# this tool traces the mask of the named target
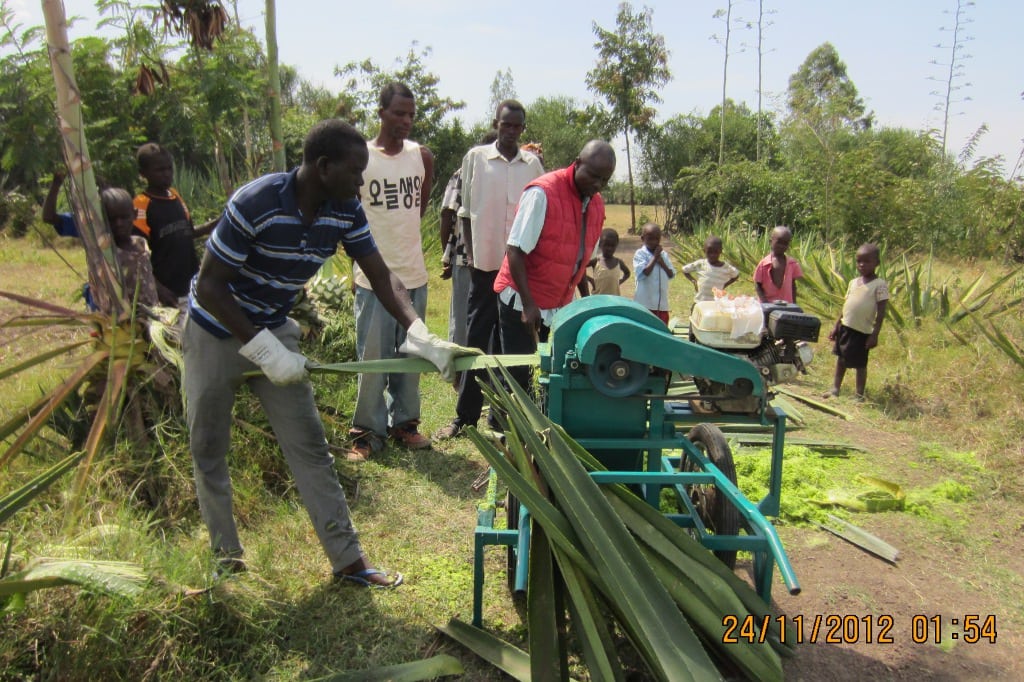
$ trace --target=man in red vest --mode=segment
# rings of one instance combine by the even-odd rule
[[[572,300],[576,288],[582,297],[589,295],[584,270],[598,241],[605,219],[604,201],[599,193],[606,185],[614,172],[616,162],[614,150],[608,142],[594,139],[585,145],[576,159],[569,167],[548,173],[529,184],[523,192],[507,243],[505,256],[494,285],[499,298],[499,328],[503,352],[509,354],[526,354],[536,352],[538,339],[545,339],[555,312]],[[519,367],[509,370],[520,384],[528,388],[530,376],[529,368]]]

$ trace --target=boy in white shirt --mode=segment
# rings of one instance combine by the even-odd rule
[[[714,301],[714,288],[723,290],[739,278],[739,270],[734,266],[721,260],[723,245],[722,238],[711,234],[706,240],[703,247],[705,258],[689,263],[682,268],[683,275],[694,284],[695,290],[694,301]]]
[[[634,253],[633,263],[636,280],[634,300],[648,309],[667,325],[669,320],[668,283],[676,274],[668,255],[661,246],[661,229],[657,224],[649,223],[642,227],[641,237],[644,245]]]

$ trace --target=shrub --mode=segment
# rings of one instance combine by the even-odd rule
[[[17,192],[8,192],[0,196],[0,228],[7,229],[14,237],[23,237],[35,220],[36,214],[36,206],[32,199]]]

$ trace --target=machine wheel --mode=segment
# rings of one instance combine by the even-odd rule
[[[520,504],[518,499],[509,491],[506,495],[505,505],[506,513],[506,529],[518,529],[519,525],[520,509]],[[515,593],[515,575],[518,561],[517,556],[517,551],[515,545],[509,545],[507,548],[506,571],[507,583],[508,588],[511,593]]]
[[[715,485],[689,485],[690,498],[701,520],[709,530],[716,534],[729,535],[737,535],[740,527],[740,514],[738,509],[720,494]],[[698,424],[691,429],[687,437],[722,473],[734,485],[737,479],[732,455],[727,440],[719,428],[711,424]],[[735,567],[737,550],[719,550],[714,552],[715,556],[731,569]],[[689,458],[684,458],[682,471],[700,471],[699,466]]]

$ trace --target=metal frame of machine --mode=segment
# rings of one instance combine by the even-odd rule
[[[680,512],[665,515],[679,525],[690,529],[704,546],[726,561],[740,550],[753,552],[755,589],[769,602],[774,565],[778,565],[787,588],[793,595],[801,590],[775,529],[765,517],[778,515],[786,414],[769,406],[767,390],[760,372],[748,360],[692,343],[676,336],[645,308],[617,296],[590,296],[564,307],[553,320],[549,343],[540,348],[541,386],[546,414],[609,469],[590,473],[595,482],[629,484],[650,504],[659,509],[663,489],[671,490]],[[516,591],[526,590],[526,560],[529,544],[529,511],[510,498],[508,508],[509,528],[494,529],[496,482],[492,471],[489,502],[479,514],[475,531],[473,625],[481,626],[485,546],[509,546],[509,587]],[[755,506],[745,496],[713,460],[732,466],[728,445],[715,423],[757,424],[773,428],[769,494]],[[669,378],[675,376],[707,378],[726,389],[722,396],[670,393]],[[705,414],[694,411],[693,402],[705,405],[738,398],[751,398],[758,407],[751,415]],[[713,522],[699,495],[705,495],[734,517],[732,533],[707,527]],[[685,436],[680,426],[693,426]]]

